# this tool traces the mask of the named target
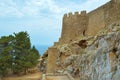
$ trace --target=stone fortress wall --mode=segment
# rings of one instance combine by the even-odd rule
[[[72,39],[82,34],[84,30],[85,31],[86,31],[88,24],[87,26],[88,20],[88,19],[86,11],[82,11],[80,15],[78,12],[73,13],[75,14],[69,13],[70,14],[65,14],[63,18],[63,23],[62,34],[61,39],[62,37],[62,42],[65,43],[69,41],[72,41]],[[83,35],[85,35],[84,33]]]
[[[68,43],[72,41],[74,41],[75,38],[78,37],[90,35],[94,35],[101,29],[105,27],[114,22],[118,21],[120,18],[120,0],[111,0],[111,1],[100,7],[88,13],[85,12],[87,11],[82,11],[80,15],[79,12],[75,12],[74,14],[70,13],[69,14],[65,14],[63,18],[62,31],[61,37],[59,41],[59,43]]]
[[[77,36],[78,37],[86,36],[90,35],[93,36],[97,34],[98,31],[99,33],[99,30],[115,22],[120,21],[120,0],[111,0],[111,1],[100,7],[88,13],[85,12],[87,11],[82,11],[79,15],[79,12],[75,12],[74,14],[70,13],[69,14],[65,14],[63,18],[62,30],[61,39],[60,37],[59,42],[55,42],[55,45],[63,44],[71,42],[75,40]],[[57,48],[52,47],[48,49],[48,56],[47,69],[47,73],[51,73],[55,71],[57,68],[56,64],[57,58],[59,52],[58,52]]]

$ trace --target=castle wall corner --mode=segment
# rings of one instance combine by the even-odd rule
[[[58,53],[58,52],[57,48],[49,48],[48,51],[48,55],[47,64],[47,68],[46,72],[49,73],[54,73],[57,67],[56,64]]]
[[[83,37],[83,32],[86,31],[88,24],[88,17],[86,11],[81,11],[81,13],[77,12],[76,11],[73,15],[71,12],[66,15],[68,16],[64,18],[63,16],[63,20],[62,29],[61,40],[59,40],[63,42],[61,43],[67,43],[72,41],[76,38],[75,37],[82,35]]]

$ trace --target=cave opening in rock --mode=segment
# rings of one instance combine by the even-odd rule
[[[86,40],[83,40],[79,41],[78,45],[82,48],[85,49],[87,46],[87,41]]]
[[[114,53],[118,52],[117,51],[117,48],[113,48],[112,51]]]

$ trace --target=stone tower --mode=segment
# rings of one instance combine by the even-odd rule
[[[59,38],[59,43],[57,44],[69,43],[77,39],[77,38],[81,38],[83,36],[87,36],[85,35],[90,36],[88,35],[93,36],[99,32],[99,30],[111,24],[112,23],[114,23],[120,21],[120,0],[112,0],[108,2],[102,6],[98,7],[98,8],[88,13],[85,12],[87,11],[82,11],[81,13],[77,12],[73,13],[75,14],[71,13],[65,14],[63,17],[62,32],[60,40]]]
[[[85,31],[86,33],[88,23],[88,19],[86,11],[82,11],[79,15],[79,12],[75,12],[74,14],[70,13],[69,14],[65,14],[63,18],[62,31],[61,38],[60,42],[64,43],[73,41],[76,37],[81,36],[85,36]]]

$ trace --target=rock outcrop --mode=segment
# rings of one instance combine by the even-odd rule
[[[73,27],[72,23],[70,23],[69,22],[71,18],[74,18],[73,24],[77,26],[79,23],[77,20],[76,15],[79,13],[75,13],[75,15],[69,14],[69,16],[67,15],[64,16],[66,23],[63,21],[62,37],[60,38],[59,42],[56,42],[54,46],[50,47],[44,55],[46,65],[45,72],[46,70],[46,75],[52,73],[52,76],[58,75],[56,76],[65,75],[67,72],[71,78],[70,80],[120,80],[120,18],[118,14],[119,13],[120,15],[120,10],[117,11],[112,14],[111,12],[117,9],[120,9],[120,0],[111,0],[110,2],[92,12],[86,14],[86,12],[82,12],[82,14],[85,13],[85,16],[83,17],[87,17],[88,23],[86,28],[85,26],[85,30],[88,31],[87,35],[84,33],[84,29],[80,28],[83,32],[79,32],[79,30],[77,30],[77,34],[78,32],[80,33],[76,35],[78,36],[75,36],[76,32],[76,30],[72,28],[71,29],[73,30],[69,30],[69,27]],[[96,16],[92,14],[101,14],[96,17],[97,15]],[[108,21],[106,17],[110,18],[110,21]],[[80,22],[80,26],[85,25],[81,23]],[[92,35],[88,35],[90,33],[94,34]],[[66,32],[65,32],[67,29],[68,27],[68,31]],[[103,13],[99,13],[99,11]],[[91,17],[90,15],[92,15],[92,19]],[[103,16],[101,17],[100,17],[101,15]],[[101,24],[104,23],[104,25]],[[64,27],[67,26],[67,28]],[[78,27],[76,29],[80,27],[78,26]],[[46,80],[45,77],[44,80]],[[93,28],[93,32],[92,30]],[[95,34],[94,32],[95,30]],[[73,32],[73,36],[72,34]]]
[[[65,74],[63,73],[67,72],[76,79],[77,78],[83,80],[120,80],[120,24],[114,23],[105,28],[101,30],[94,36],[90,36],[84,37],[75,41],[74,41],[69,44],[65,44],[51,47],[57,50],[57,53],[54,53],[51,52],[53,55],[56,54],[57,57],[56,60],[52,58],[52,56],[50,56],[51,60],[54,60],[56,66],[54,66],[53,70],[51,66],[53,73]],[[50,65],[46,67],[48,67],[51,65],[53,66],[53,64],[48,64]],[[48,57],[49,55],[49,49],[48,51]],[[52,63],[51,61],[50,63]]]

